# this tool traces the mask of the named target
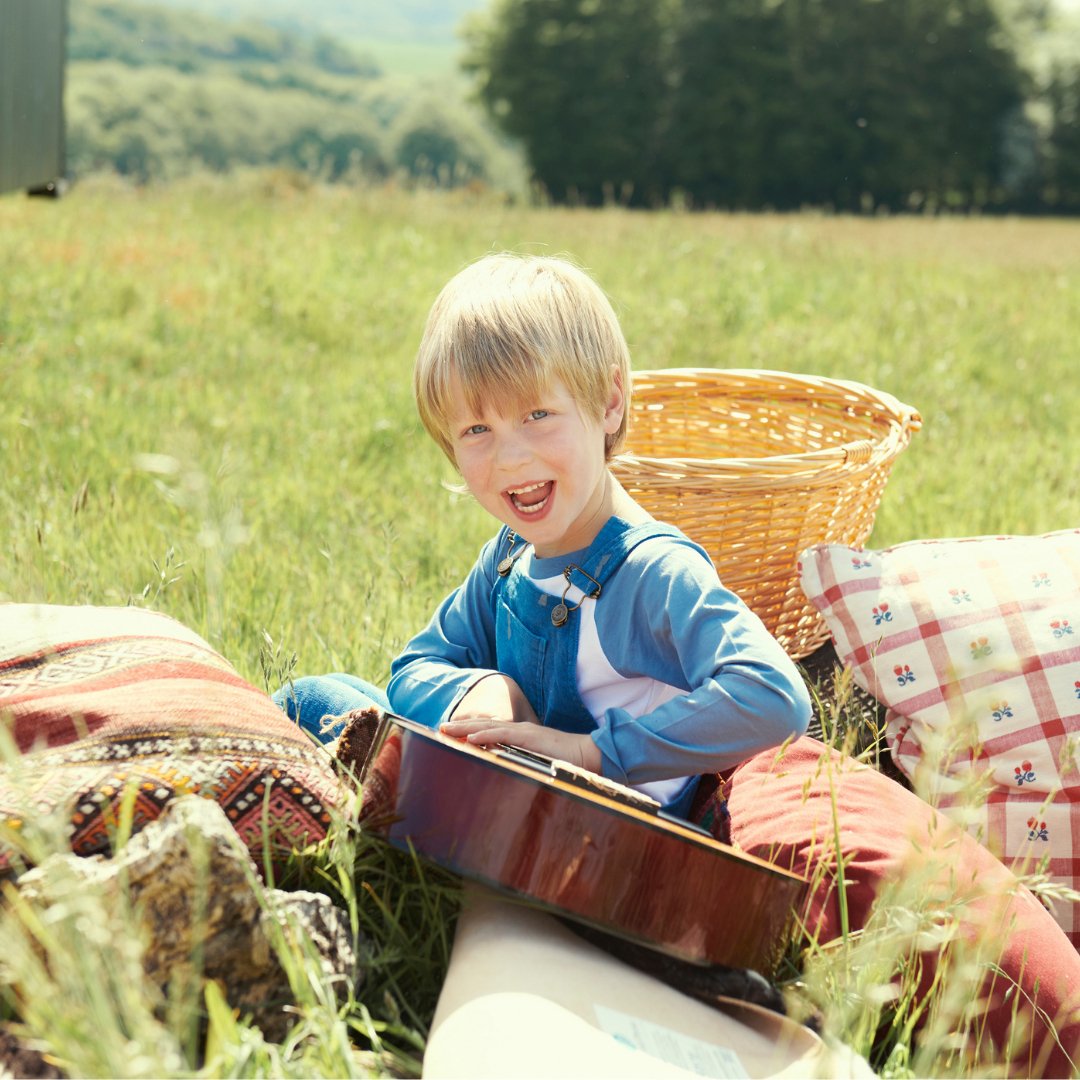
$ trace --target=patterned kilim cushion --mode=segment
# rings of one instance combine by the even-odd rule
[[[841,657],[853,670],[855,681],[887,707],[888,737],[893,758],[921,794],[968,826],[993,852],[1013,866],[1035,870],[1047,855],[1051,877],[1073,888],[1080,886],[1080,625],[1080,529],[1033,537],[991,537],[913,542],[878,551],[861,551],[839,545],[821,545],[802,554],[801,579],[804,592],[825,617]],[[1080,904],[1057,902],[1054,913],[1076,946],[1080,946]]]
[[[207,642],[168,616],[137,608],[4,604],[0,606],[0,719],[13,739],[19,756],[0,762],[0,821],[17,829],[27,816],[58,810],[69,817],[72,850],[85,855],[107,851],[124,795],[134,787],[134,828],[156,818],[171,798],[192,793],[218,801],[261,867],[266,845],[275,861],[293,848],[324,838],[342,791],[326,755],[261,692],[245,681]],[[0,850],[0,870],[10,861],[12,852]]]

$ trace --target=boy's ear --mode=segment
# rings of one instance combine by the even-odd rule
[[[611,368],[612,374],[611,388],[604,412],[603,421],[603,427],[606,434],[615,434],[618,430],[622,423],[626,401],[623,385],[622,375],[618,365],[613,364]]]

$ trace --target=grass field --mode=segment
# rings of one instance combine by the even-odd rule
[[[569,253],[593,272],[619,307],[637,368],[696,365],[772,368],[856,379],[886,390],[922,411],[924,428],[894,469],[872,540],[880,544],[933,536],[1051,530],[1080,521],[1080,478],[1075,467],[1080,411],[1076,343],[1080,338],[1080,223],[1054,221],[726,216],[526,209],[442,195],[294,188],[284,176],[236,183],[210,180],[139,192],[107,182],[85,183],[60,202],[0,199],[0,335],[3,558],[0,599],[126,603],[150,587],[154,605],[194,624],[252,677],[263,629],[297,652],[301,671],[341,666],[381,679],[396,648],[467,566],[489,528],[480,511],[442,489],[452,474],[413,416],[408,374],[426,310],[441,284],[464,263],[492,249]],[[160,580],[168,551],[179,570]]]
[[[408,377],[426,310],[442,283],[467,261],[499,248],[571,255],[597,277],[620,311],[636,367],[711,366],[770,368],[855,379],[888,391],[921,411],[925,425],[894,469],[871,541],[878,545],[925,537],[1048,531],[1080,523],[1080,382],[1076,379],[1080,329],[1080,222],[972,218],[845,218],[568,210],[509,205],[482,195],[320,188],[279,173],[134,190],[110,179],[88,180],[58,201],[0,197],[0,600],[149,605],[200,631],[258,686],[295,673],[348,670],[382,681],[397,650],[464,573],[491,527],[480,511],[442,486],[454,476],[415,418]],[[423,1033],[423,1009],[404,1027]],[[263,1071],[289,1071],[277,1057]]]

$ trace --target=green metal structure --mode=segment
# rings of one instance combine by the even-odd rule
[[[24,188],[32,193],[59,194],[62,189],[65,166],[65,134],[63,101],[67,19],[67,0],[0,0],[0,192]]]

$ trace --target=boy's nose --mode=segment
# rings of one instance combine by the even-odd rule
[[[530,454],[526,441],[517,435],[506,435],[498,440],[495,451],[495,461],[497,468],[505,471],[519,466],[529,458]]]

